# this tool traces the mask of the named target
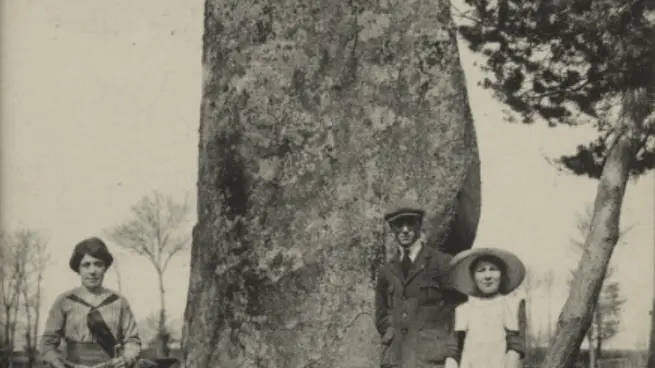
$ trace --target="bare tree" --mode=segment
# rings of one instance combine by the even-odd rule
[[[25,349],[28,355],[28,368],[34,366],[36,359],[37,347],[39,332],[39,326],[41,317],[42,293],[41,295],[42,282],[45,270],[48,265],[50,257],[47,251],[46,243],[36,231],[30,230],[19,230],[16,235],[17,244],[23,256],[22,274],[23,280],[21,287],[22,301],[24,311],[25,331]]]
[[[553,325],[552,308],[552,298],[554,279],[553,270],[548,270],[544,275],[542,281],[543,286],[546,294],[547,315],[546,334],[546,339],[549,344],[553,336],[553,332],[552,329]]]
[[[148,196],[144,196],[141,200],[131,207],[131,218],[125,222],[108,231],[109,237],[117,244],[148,260],[153,266],[158,278],[160,305],[158,328],[159,345],[158,352],[163,355],[169,355],[168,342],[171,334],[167,331],[167,318],[166,314],[164,276],[170,261],[175,255],[188,248],[190,237],[190,231],[187,227],[190,208],[187,197],[180,204],[172,198],[155,191]]]
[[[6,352],[10,353],[14,350],[16,330],[18,318],[20,299],[21,284],[23,280],[21,262],[21,253],[13,240],[13,236],[9,233],[3,230],[0,234],[3,252],[1,272],[2,272],[2,288],[3,340],[3,346]]]
[[[42,301],[41,292],[43,276],[49,261],[49,256],[47,252],[46,243],[37,231],[29,229],[21,229],[11,233],[3,231],[1,235],[2,251],[2,292],[0,296],[2,300],[3,343],[4,353],[10,353],[15,350],[20,321],[24,336],[25,349],[28,357],[28,367],[33,367],[36,357],[36,347],[39,333],[40,315]],[[2,354],[7,357],[11,354]]]
[[[117,282],[117,288],[119,293],[122,293],[122,279],[120,271],[120,263],[116,256],[113,263],[112,268],[116,276]]]
[[[0,262],[0,296],[1,310],[0,323],[2,327],[1,343],[2,351],[0,355],[0,362],[4,366],[9,366],[9,358],[13,349],[12,329],[14,325],[15,315],[15,308],[17,305],[18,294],[15,286],[19,279],[16,275],[13,261],[15,250],[11,243],[9,234],[5,230],[0,230],[0,249],[1,253]]]
[[[147,316],[138,323],[139,329],[139,333],[141,338],[145,344],[149,345],[153,342],[158,338],[159,326],[159,321],[160,317],[159,313],[155,313]]]

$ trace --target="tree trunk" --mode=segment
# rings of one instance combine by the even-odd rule
[[[33,344],[32,344],[35,348],[38,346],[39,332],[40,321],[41,303],[42,305],[41,298],[41,289],[43,277],[43,272],[46,264],[41,264],[38,272],[39,272],[37,280],[36,290],[35,305],[35,320],[33,328]],[[36,359],[36,356],[33,357]]]
[[[11,314],[12,318],[8,319],[7,323],[10,324],[9,331],[10,351],[14,350],[16,342],[16,331],[19,313],[20,297],[21,290],[22,286],[22,271],[20,263],[20,258],[17,258],[13,261],[17,263],[11,267],[15,268],[14,269],[15,275],[15,283],[13,286],[13,291],[9,308],[11,309]],[[20,257],[19,255],[16,257]]]
[[[158,278],[159,291],[160,301],[160,308],[158,328],[157,337],[158,353],[161,356],[165,357],[169,356],[170,351],[168,346],[170,338],[170,334],[168,330],[167,321],[166,307],[165,300],[165,292],[163,276],[163,271],[157,270]]]
[[[649,343],[649,348],[647,368],[655,368],[655,292],[654,290],[653,302],[653,306],[651,310],[651,329]],[[655,100],[655,63],[653,61],[651,76],[653,80],[649,91],[651,99],[651,102]],[[655,134],[655,125],[651,120],[651,132]],[[651,58],[655,61],[655,48],[653,48]],[[651,6],[650,10],[655,9],[655,5],[651,2],[650,5]],[[655,290],[655,278],[654,276],[653,285]],[[655,111],[652,111],[651,114],[655,113]]]
[[[655,368],[655,295],[653,298],[653,303],[651,311],[651,327],[649,344],[649,348],[647,368]],[[655,282],[654,285],[655,287]]]
[[[591,368],[596,368],[596,357],[595,342],[594,344],[595,339],[594,324],[592,323],[590,330],[587,336],[588,346],[588,360],[589,358],[588,367]]]
[[[426,229],[431,245],[454,253],[471,247],[477,229],[480,207],[480,183],[477,144],[448,1],[363,1],[340,2],[284,0],[273,3],[244,0],[206,0],[203,63],[204,78],[200,128],[198,190],[198,220],[193,233],[190,280],[183,335],[184,359],[186,367],[379,367],[379,340],[373,322],[374,279],[388,247],[381,206],[402,196],[412,196],[427,208]]]
[[[552,331],[553,327],[552,308],[552,304],[551,300],[552,294],[553,276],[551,271],[546,272],[546,280],[545,280],[547,288],[547,340],[549,345],[553,337],[553,333]]]
[[[602,358],[602,353],[604,338],[603,324],[604,324],[602,312],[600,306],[597,306],[595,314],[596,320],[595,322],[597,327],[597,338],[595,348],[595,357],[599,363]]]
[[[597,368],[598,366],[597,360],[598,356],[598,340],[600,337],[600,327],[598,324],[598,307],[597,305],[594,311],[594,316],[591,322],[591,327],[589,327],[589,338],[587,339],[589,343],[589,368]]]
[[[26,280],[23,284],[23,299],[25,314],[26,323],[25,330],[25,350],[28,361],[27,362],[27,368],[32,368],[34,361],[34,353],[36,349],[33,343],[32,329],[33,325],[32,314],[33,309],[30,304],[29,295],[29,284]]]
[[[621,120],[617,128],[618,134],[604,165],[596,196],[590,230],[585,240],[584,251],[571,284],[571,290],[560,315],[556,331],[542,368],[566,368],[574,365],[581,342],[590,326],[594,308],[589,307],[597,303],[610,259],[619,236],[620,213],[631,166],[638,146],[634,134],[640,122],[635,120],[637,106],[633,99],[632,92],[628,92],[624,98]]]
[[[12,309],[12,305],[7,303],[4,307],[5,315],[4,330],[4,334],[3,338],[4,340],[3,344],[5,348],[12,346],[11,339],[11,334],[12,318],[13,318],[11,314]]]
[[[10,332],[10,346],[13,352],[16,342],[16,337],[17,327],[19,312],[19,305],[20,303],[18,297],[15,301],[15,303],[12,307],[13,311],[12,315],[13,317],[11,321]],[[18,296],[19,294],[19,290],[18,290],[16,295]]]

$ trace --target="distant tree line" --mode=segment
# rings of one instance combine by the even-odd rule
[[[0,316],[0,344],[2,360],[10,357],[17,346],[18,341],[23,342],[28,358],[28,366],[31,367],[35,363],[37,345],[39,338],[39,324],[41,320],[42,294],[42,283],[45,271],[50,261],[50,255],[47,250],[47,242],[39,232],[29,229],[20,229],[12,232],[0,230],[0,279],[2,284],[0,291],[0,303],[1,307]]]

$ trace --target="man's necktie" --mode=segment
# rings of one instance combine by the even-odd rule
[[[409,252],[410,251],[406,250],[403,253],[403,259],[401,265],[404,277],[407,278],[412,262],[410,258],[409,257]]]

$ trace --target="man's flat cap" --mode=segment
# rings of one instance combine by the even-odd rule
[[[385,221],[390,222],[402,217],[409,216],[413,216],[422,218],[425,214],[425,210],[416,202],[408,199],[404,199],[391,204],[388,208],[384,216]]]

